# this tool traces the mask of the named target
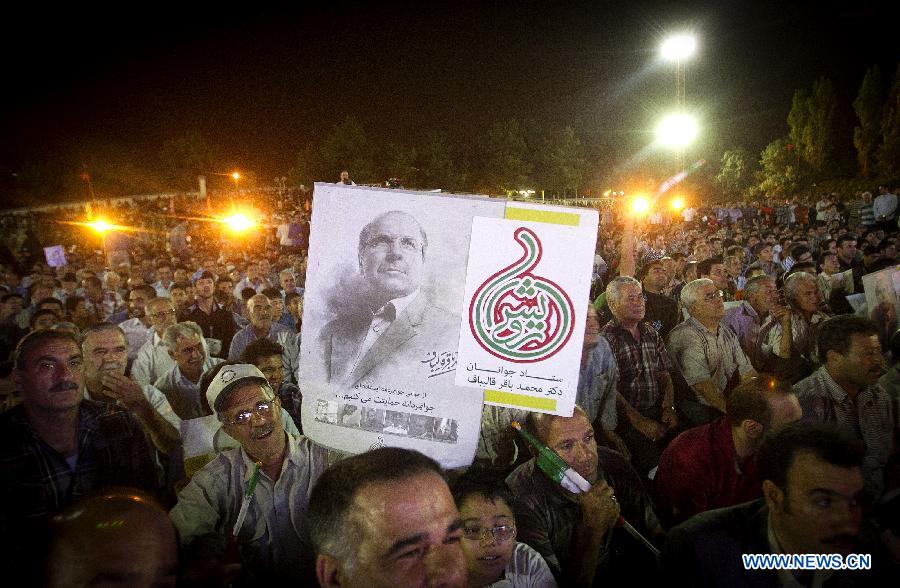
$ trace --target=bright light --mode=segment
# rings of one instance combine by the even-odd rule
[[[693,35],[683,34],[675,35],[666,39],[661,46],[661,53],[664,59],[671,61],[681,61],[692,55],[696,48],[696,39]]]
[[[235,181],[238,181],[241,177],[240,173],[236,171],[232,173],[231,176]]]
[[[671,201],[670,206],[674,212],[678,212],[685,208],[685,203],[683,199],[678,196]]]
[[[646,197],[640,196],[635,196],[631,202],[631,211],[634,215],[639,216],[646,214],[650,208],[650,201]]]
[[[98,219],[94,221],[87,224],[98,233],[102,234],[111,229],[113,227],[105,221],[101,219]]]
[[[696,118],[690,115],[684,114],[674,114],[668,116],[662,120],[658,127],[656,132],[659,143],[669,147],[680,148],[690,144],[696,137],[698,133],[698,126]]]
[[[254,227],[256,223],[242,213],[236,213],[222,220],[232,231],[238,232],[242,232]]]

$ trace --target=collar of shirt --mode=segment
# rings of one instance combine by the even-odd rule
[[[394,318],[400,315],[418,294],[421,290],[417,289],[406,296],[391,300],[380,308],[373,312],[373,317],[383,313],[388,304],[392,305],[394,309]]]
[[[801,583],[789,569],[779,569],[777,572],[782,588],[821,588],[825,582],[833,575],[833,570],[815,570],[812,576],[813,580],[811,584]],[[771,513],[769,513],[767,519],[767,536],[770,552],[773,554],[785,554],[774,532],[771,519]]]
[[[282,430],[282,434],[286,436],[286,453],[282,465],[281,471],[283,472],[289,460],[301,468],[307,464],[305,464],[299,449],[299,439]],[[252,459],[242,446],[240,450],[242,460],[245,466],[241,478],[242,485],[241,494],[245,494],[246,488],[256,462]]]
[[[690,316],[685,322],[689,324],[694,328],[699,330],[716,338],[720,329],[720,325],[717,325],[717,331],[712,331],[705,326],[698,320],[694,316]]]
[[[617,330],[620,336],[624,336],[626,334],[636,343],[641,343],[645,337],[650,336],[650,332],[656,332],[650,324],[646,320],[642,320],[637,323],[637,328],[641,338],[641,341],[635,340],[631,331],[622,326],[620,322],[613,316],[608,323],[613,326],[611,327]]]

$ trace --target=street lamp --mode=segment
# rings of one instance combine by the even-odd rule
[[[667,116],[661,120],[656,130],[657,141],[664,146],[676,149],[683,154],[684,148],[691,143],[696,137],[698,133],[698,124],[696,118],[688,114],[682,113],[676,113]]]
[[[693,54],[696,49],[696,39],[693,35],[687,34],[678,34],[665,39],[661,46],[661,56],[668,61],[682,61]]]
[[[684,112],[686,107],[686,86],[684,61],[695,53],[697,44],[696,37],[688,33],[679,33],[666,38],[661,46],[660,51],[662,58],[667,61],[674,62],[676,67],[676,109],[680,112]],[[680,131],[672,127],[671,131],[685,138],[691,134],[689,129],[693,127],[693,135],[679,146],[677,139],[675,145],[677,149],[677,164],[679,172],[685,170],[685,146],[691,142],[696,134],[696,121],[692,124],[683,117],[680,122],[674,124],[683,126]]]

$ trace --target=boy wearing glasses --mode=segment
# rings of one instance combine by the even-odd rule
[[[235,534],[236,543],[240,550],[245,579],[255,582],[287,580],[299,585],[309,585],[313,554],[309,544],[306,513],[310,491],[326,467],[326,451],[306,438],[287,434],[284,429],[279,401],[262,373],[253,364],[226,365],[215,377],[207,390],[208,403],[223,424],[223,430],[239,443],[240,447],[224,451],[198,472],[181,492],[170,516],[179,532],[180,540],[194,558],[218,560],[221,564],[227,539],[232,534],[256,465],[260,464],[257,479],[244,521]]]

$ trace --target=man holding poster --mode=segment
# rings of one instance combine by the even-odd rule
[[[359,236],[358,247],[359,272],[365,286],[359,297],[359,305],[327,324],[319,335],[325,355],[328,382],[350,387],[367,378],[378,380],[381,374],[394,375],[419,362],[435,349],[455,349],[455,342],[450,339],[457,331],[458,319],[446,311],[431,304],[420,290],[427,247],[427,236],[415,218],[405,212],[391,211],[381,214],[364,227]]]

